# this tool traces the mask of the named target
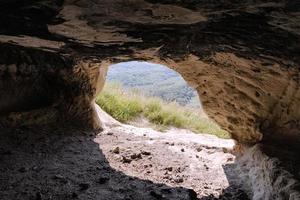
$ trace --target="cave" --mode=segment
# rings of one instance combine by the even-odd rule
[[[202,101],[204,111],[237,141],[236,150],[244,177],[253,199],[299,199],[300,162],[299,158],[300,130],[300,92],[299,88],[300,38],[299,34],[300,14],[300,4],[295,1],[195,1],[181,0],[177,1],[135,0],[68,0],[39,1],[2,0],[0,4],[0,77],[0,90],[1,164],[6,163],[1,168],[1,191],[6,199],[20,199],[38,186],[26,185],[27,191],[14,191],[9,178],[16,172],[9,167],[17,169],[24,175],[28,171],[18,164],[29,165],[32,161],[24,159],[44,148],[40,141],[65,146],[69,143],[76,145],[76,141],[68,137],[75,134],[78,142],[86,139],[93,132],[102,131],[101,119],[96,113],[95,99],[103,87],[108,66],[113,63],[135,60],[143,60],[166,65],[178,72],[190,85],[196,89]],[[52,152],[55,156],[46,161],[59,162],[59,155],[68,160],[70,172],[77,175],[81,172],[71,167],[76,160],[69,160],[65,153],[45,145],[45,153]],[[12,144],[20,155],[15,161],[6,162],[7,156],[14,154],[14,150],[6,150],[6,144]],[[91,146],[82,146],[77,159],[82,159],[80,152],[101,153],[94,150]],[[59,166],[49,165],[55,178],[63,181],[60,175],[55,173]],[[56,199],[78,198],[76,193],[70,196],[56,195]],[[46,190],[57,190],[50,180]],[[42,193],[36,193],[34,198],[43,199]],[[22,182],[22,175],[16,175],[18,181]],[[87,187],[86,183],[81,183],[80,189]],[[42,179],[37,172],[35,179]],[[102,167],[107,168],[104,161]],[[87,179],[96,178],[91,175]],[[23,150],[16,148],[24,146]]]

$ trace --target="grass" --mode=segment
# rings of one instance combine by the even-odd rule
[[[174,102],[167,102],[155,97],[148,97],[143,95],[137,90],[124,90],[120,84],[114,83],[106,83],[106,84],[103,90],[96,100],[97,104],[104,110],[120,122],[127,123],[137,118],[142,117],[146,118],[150,122],[155,125],[156,128],[160,130],[164,130],[169,127],[174,127],[188,129],[195,132],[215,135],[221,138],[230,138],[229,133],[222,129],[216,124],[213,121],[194,111],[190,107],[181,106]]]

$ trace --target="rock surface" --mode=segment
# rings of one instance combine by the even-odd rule
[[[14,1],[1,1],[1,12],[0,43],[1,85],[0,112],[7,117],[1,120],[2,124],[34,123],[36,116],[44,116],[46,123],[59,116],[67,121],[77,119],[88,126],[98,127],[91,103],[103,84],[107,64],[124,60],[135,59],[148,60],[164,64],[176,70],[198,91],[207,114],[232,134],[234,138],[243,143],[255,143],[262,140],[273,141],[284,140],[288,142],[299,142],[300,97],[299,86],[300,19],[299,15],[300,5],[294,1],[261,2],[243,1],[238,3],[231,1],[218,2],[200,1],[166,1],[142,0],[126,1],[120,0],[112,1],[108,0],[88,1],[84,0],[29,1],[25,3]],[[46,109],[43,114],[25,113],[34,109]]]
[[[84,128],[100,129],[102,126],[96,113],[93,101],[103,87],[108,64],[131,60],[145,60],[164,64],[180,73],[187,82],[197,90],[206,113],[221,126],[232,134],[233,138],[245,145],[250,144],[261,143],[264,151],[270,155],[278,157],[286,162],[286,166],[299,178],[300,126],[300,53],[300,5],[298,1],[242,1],[226,0],[222,1],[190,0],[171,1],[167,0],[52,0],[29,0],[25,2],[20,0],[0,1],[0,127],[10,127],[47,124],[56,124],[78,126]]]

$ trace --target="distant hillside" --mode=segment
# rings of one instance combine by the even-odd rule
[[[182,105],[187,105],[195,107],[199,107],[200,105],[196,91],[194,89],[187,85],[186,81],[176,72],[162,65],[154,64],[143,62],[131,61],[133,62],[126,62],[113,65],[109,68],[107,79],[111,82],[119,82],[126,88],[136,88],[141,91],[146,95],[155,96],[159,97],[166,101],[175,101]]]

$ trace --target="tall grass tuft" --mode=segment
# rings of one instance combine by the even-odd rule
[[[106,84],[103,90],[96,100],[99,106],[117,120],[124,123],[129,122],[137,118],[142,117],[146,118],[150,122],[154,124],[159,130],[163,130],[169,127],[185,128],[195,132],[202,133],[212,134],[222,138],[230,138],[229,133],[222,129],[211,120],[203,116],[189,108],[178,104],[174,102],[166,102],[159,98],[155,97],[149,97],[145,96],[136,89],[125,90],[119,83],[107,83]]]
[[[142,113],[143,109],[141,102],[134,98],[132,98],[124,93],[118,85],[113,85],[105,88],[103,92],[98,96],[96,101],[100,107],[116,119],[121,122],[127,122],[137,117]]]

